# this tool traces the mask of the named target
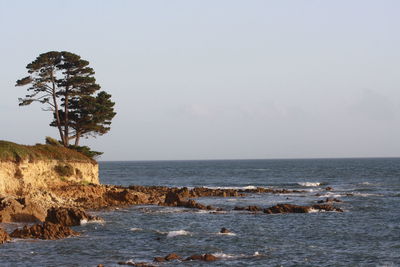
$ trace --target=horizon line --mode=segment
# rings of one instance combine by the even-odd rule
[[[140,160],[98,160],[98,162],[158,162],[187,161],[245,161],[268,160],[321,160],[344,159],[396,159],[400,158],[400,156],[364,156],[366,157],[360,156],[353,156],[355,157],[349,156],[351,157],[310,157],[288,158],[246,158],[242,159],[238,158],[218,159],[156,159],[152,160],[148,159]]]

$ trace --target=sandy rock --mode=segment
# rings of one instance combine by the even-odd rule
[[[72,236],[77,236],[80,234],[74,231],[68,227],[58,224],[54,224],[49,222],[45,222],[42,224],[36,224],[32,226],[25,226],[21,229],[16,229],[9,235],[14,238],[21,238],[25,239],[29,238],[38,239],[47,239],[51,240],[60,239]]]

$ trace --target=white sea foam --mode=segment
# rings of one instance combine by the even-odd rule
[[[360,193],[356,192],[352,194],[355,196],[365,197],[376,196],[383,196],[382,194],[378,194],[366,193]]]
[[[91,220],[84,219],[80,220],[80,225],[85,225],[90,223],[97,224],[103,224],[104,222],[105,221],[101,219],[97,219]]]
[[[348,196],[345,194],[336,194],[328,193],[326,194],[318,196],[321,198],[337,198],[345,196]]]
[[[141,231],[144,229],[140,228],[132,227],[134,228],[130,228],[130,231]]]
[[[214,256],[218,258],[226,259],[237,258],[238,256],[231,254],[226,254],[224,253],[221,252],[217,253],[213,253]]]
[[[170,231],[167,233],[167,237],[170,237],[168,238],[172,237],[186,235],[190,235],[191,233],[185,230],[177,230],[175,231]]]
[[[298,183],[300,186],[309,187],[316,187],[321,185],[321,183],[319,182],[300,182]]]
[[[227,233],[220,233],[220,232],[216,234],[221,235],[232,236],[236,236],[236,234],[231,232]]]
[[[320,212],[320,210],[314,209],[312,208],[308,210],[308,213],[315,213]]]
[[[226,189],[243,190],[253,190],[258,188],[258,186],[250,185],[241,187],[235,186],[214,186],[216,187],[212,186],[211,186],[205,188],[214,189]]]

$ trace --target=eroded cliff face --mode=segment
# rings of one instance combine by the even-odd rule
[[[0,162],[0,195],[18,195],[22,196],[25,192],[33,190],[46,190],[46,188],[53,187],[59,183],[65,181],[74,181],[80,183],[88,183],[99,184],[98,171],[98,164],[94,162],[81,162],[69,161],[47,160],[40,160],[32,162],[26,160],[20,162],[6,161]]]

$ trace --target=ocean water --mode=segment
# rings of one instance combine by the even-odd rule
[[[215,262],[175,262],[158,264],[162,266],[400,266],[400,159],[308,159],[302,160],[193,161],[125,162],[100,162],[100,175],[102,183],[126,185],[159,185],[183,187],[204,186],[214,188],[251,188],[255,186],[307,190],[303,193],[289,194],[252,194],[238,198],[200,198],[198,202],[224,208],[227,212],[213,213],[182,208],[150,206],[134,206],[113,211],[94,213],[106,219],[104,223],[90,223],[76,228],[83,236],[54,241],[18,240],[0,246],[0,266],[95,266],[101,263],[107,266],[118,266],[117,261],[152,262],[154,256],[164,256],[173,252],[186,257],[194,254],[211,253],[222,258]],[[346,212],[319,212],[304,214],[285,214],[269,215],[261,213],[256,214],[240,211],[232,211],[234,206],[258,205],[264,207],[269,207],[278,203],[291,203],[301,205],[309,205],[327,197],[336,197],[344,202],[335,204]],[[218,234],[223,226],[233,233],[228,235]],[[328,186],[333,187],[334,191],[323,190]],[[17,225],[7,225],[8,230]]]

